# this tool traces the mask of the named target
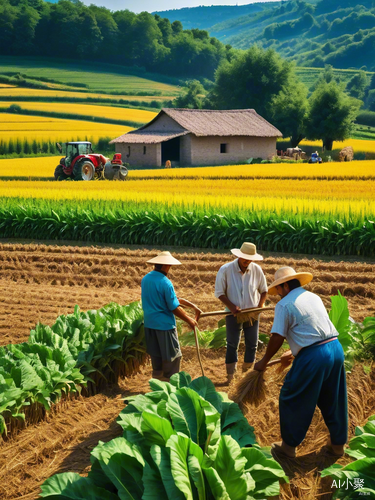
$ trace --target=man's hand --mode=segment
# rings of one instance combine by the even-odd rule
[[[197,307],[195,309],[195,321],[198,322],[203,311]]]
[[[241,310],[239,307],[232,304],[232,306],[230,308],[231,313],[235,316],[242,311]]]
[[[188,316],[185,321],[186,321],[186,322],[191,328],[193,330],[198,327],[198,322],[194,319]]]
[[[283,367],[287,367],[293,362],[294,358],[294,357],[292,354],[291,350],[287,350],[281,357],[281,364]]]
[[[261,371],[260,372],[265,370],[267,366],[267,362],[263,357],[261,360],[257,362],[254,366],[254,370],[259,371]]]

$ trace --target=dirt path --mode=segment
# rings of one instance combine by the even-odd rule
[[[133,249],[83,246],[0,244],[0,345],[26,341],[30,330],[39,321],[52,325],[58,315],[72,312],[76,303],[84,310],[100,307],[112,301],[127,303],[140,298],[140,281],[149,268],[144,262],[157,253],[149,249]],[[11,441],[0,445],[0,499],[37,499],[40,484],[54,473],[70,471],[86,474],[90,465],[89,454],[99,440],[107,441],[122,433],[115,421],[123,406],[122,396],[148,391],[149,367],[145,367],[139,375],[124,381],[117,387],[90,398],[81,398],[70,402],[58,413],[49,417],[47,421],[28,428]],[[314,273],[314,280],[307,288],[321,296],[327,307],[330,303],[329,296],[339,291],[348,298],[352,317],[358,320],[375,313],[375,263],[346,261],[342,262],[271,255],[262,264],[269,284],[276,270],[281,265],[291,265],[297,269]],[[318,410],[307,437],[299,452],[300,458],[292,463],[282,463],[291,478],[291,486],[284,489],[282,495],[284,500],[295,498],[306,500],[316,498],[329,499],[330,485],[319,480],[318,471],[330,464],[318,451],[327,438],[327,432]],[[172,271],[171,276],[178,294],[196,302],[203,310],[217,310],[221,307],[214,295],[215,276],[220,266],[232,259],[230,254],[187,251],[175,254],[185,265]],[[269,398],[257,409],[247,408],[246,416],[255,429],[259,444],[268,445],[280,438],[278,419],[278,393],[282,382],[271,373]],[[350,433],[375,412],[375,379],[365,375],[359,366],[348,378],[350,401]],[[225,383],[224,350],[202,352],[207,377],[212,379],[218,390],[229,391]],[[194,348],[184,348],[183,369],[197,377],[200,373]],[[270,331],[272,315],[263,314],[261,331]],[[216,326],[216,320],[208,319],[200,324],[201,328]]]

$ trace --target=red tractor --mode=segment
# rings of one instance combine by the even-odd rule
[[[90,142],[69,142],[65,143],[66,151],[66,156],[60,159],[60,164],[55,168],[54,176],[56,180],[72,179],[77,180],[92,180],[96,179],[121,180],[126,180],[128,173],[128,169],[122,162],[120,153],[115,153],[112,160],[100,154],[94,154],[92,150],[92,146]],[[60,144],[56,144],[61,154],[63,149]]]

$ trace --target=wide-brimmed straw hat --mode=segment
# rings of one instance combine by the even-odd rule
[[[302,286],[306,285],[313,279],[313,275],[308,272],[301,272],[297,273],[292,267],[286,266],[278,269],[275,274],[275,279],[268,289],[268,294],[273,295],[277,295],[276,287],[294,279],[298,279],[301,285]]]
[[[255,244],[248,242],[244,242],[246,243],[243,243],[240,249],[231,249],[232,254],[233,254],[237,257],[242,258],[247,260],[258,261],[263,260],[263,257],[259,254],[257,253]]]
[[[147,261],[147,263],[151,264],[172,265],[181,265],[181,262],[174,258],[169,251],[164,251],[160,253],[160,254],[153,258]]]

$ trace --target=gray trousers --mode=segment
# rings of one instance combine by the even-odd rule
[[[168,379],[175,373],[179,373],[182,355],[178,339],[177,331],[176,327],[170,330],[158,330],[145,327],[145,336],[147,351],[151,358],[152,366],[153,370],[152,375],[153,378],[158,378],[163,377]]]
[[[226,330],[227,342],[226,359],[225,361],[227,365],[238,361],[238,349],[242,330],[243,328],[246,348],[244,358],[244,363],[250,363],[254,362],[257,348],[258,341],[259,323],[258,321],[254,321],[252,326],[249,322],[237,323],[237,318],[231,315],[226,316]]]

